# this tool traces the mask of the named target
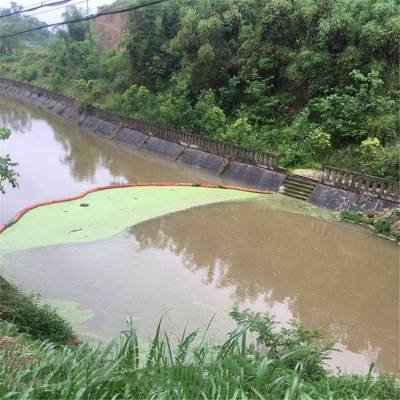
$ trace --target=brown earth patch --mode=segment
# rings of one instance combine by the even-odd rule
[[[116,14],[112,15],[107,15],[99,17],[91,24],[91,29],[95,37],[96,42],[105,48],[109,49],[116,45],[121,39],[123,30],[126,25],[127,21],[127,17],[125,15]]]

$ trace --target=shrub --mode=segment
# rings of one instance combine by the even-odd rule
[[[43,306],[38,303],[37,299],[26,295],[0,277],[0,319],[6,320],[15,324],[19,331],[27,333],[37,339],[47,339],[55,343],[64,343],[70,340],[74,339],[72,328],[58,315],[54,309],[46,305]]]
[[[341,212],[341,219],[349,221],[356,223],[360,223],[367,224],[371,225],[375,233],[389,237],[394,239],[400,243],[400,208],[396,208],[394,209],[384,209],[380,211],[376,212],[367,213],[360,211],[359,212],[348,210]]]
[[[341,212],[341,218],[344,220],[350,221],[356,223],[369,223],[373,222],[362,212],[359,212],[348,210],[346,210]]]
[[[365,172],[370,174],[386,178],[395,180],[399,180],[400,176],[400,144],[386,147],[379,147],[372,151],[368,154],[364,153],[361,158],[360,163],[360,169]]]
[[[396,180],[400,180],[400,144],[392,145],[384,147],[371,146],[370,141],[368,138],[368,145],[362,148],[353,146],[344,148],[337,150],[327,159],[327,164],[351,170],[360,171],[364,173],[389,179]]]
[[[25,81],[33,81],[37,79],[39,75],[38,70],[38,68],[34,65],[32,66],[27,66],[26,68],[22,69],[18,76],[19,79]]]
[[[400,208],[393,209],[383,210],[374,214],[374,222],[373,226],[376,233],[385,235],[393,238],[400,243]]]
[[[196,125],[196,130],[205,135],[213,137],[217,137],[224,134],[226,127],[226,118],[224,113],[222,109],[216,104],[215,97],[214,93],[210,90],[206,90],[201,93],[197,102],[194,108],[197,122]]]
[[[222,139],[242,145],[247,146],[254,147],[257,145],[257,141],[256,136],[254,130],[250,124],[249,125],[248,120],[245,116],[237,119],[232,123],[228,127],[225,133],[221,137]]]
[[[18,174],[13,169],[17,164],[11,160],[8,154],[4,156],[0,155],[0,193],[5,193],[4,182],[7,182],[14,188],[18,186],[17,182],[17,178]],[[0,127],[0,140],[6,140],[10,137],[11,133],[10,129]]]
[[[391,231],[391,222],[386,219],[379,219],[374,222],[374,228],[375,230],[378,234],[389,235]]]

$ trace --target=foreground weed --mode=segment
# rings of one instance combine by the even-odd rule
[[[25,336],[13,336],[12,342],[0,354],[0,398],[16,399],[223,399],[397,399],[400,395],[399,385],[393,376],[381,375],[377,377],[345,374],[332,375],[323,366],[332,348],[331,344],[322,345],[320,332],[307,330],[293,321],[292,327],[278,330],[276,324],[270,316],[235,310],[231,314],[237,323],[237,328],[231,332],[224,344],[218,345],[204,339],[199,331],[184,332],[177,344],[172,345],[168,336],[163,332],[161,320],[145,356],[133,325],[107,346],[91,347],[85,344],[78,346],[61,346],[48,342],[33,341]],[[5,328],[0,322],[0,334],[4,336]]]

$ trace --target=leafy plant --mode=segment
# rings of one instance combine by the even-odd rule
[[[5,189],[3,183],[8,182],[14,189],[17,185],[17,178],[18,174],[12,169],[18,164],[12,162],[9,155],[0,156],[0,192],[5,194]],[[4,140],[8,139],[11,134],[10,130],[6,128],[0,128],[0,140]]]
[[[268,399],[324,398],[335,399],[353,398],[388,399],[399,398],[400,387],[393,375],[366,376],[341,374],[333,375],[324,368],[323,362],[330,347],[324,346],[318,342],[320,335],[309,331],[296,324],[282,331],[275,331],[276,325],[270,316],[235,310],[232,314],[238,325],[223,344],[217,345],[205,339],[200,331],[184,332],[178,343],[174,343],[162,330],[161,320],[145,351],[132,324],[118,339],[105,346],[91,347],[85,344],[75,347],[57,347],[51,344],[31,341],[26,337],[19,337],[6,341],[0,354],[0,397],[33,399],[37,398],[62,399],[78,398],[171,399],[237,399],[241,398]],[[6,333],[10,336],[10,329],[0,322],[0,337]]]
[[[70,327],[49,305],[41,306],[35,298],[26,295],[10,284],[0,276],[0,319],[11,322],[15,325],[20,332],[28,333],[34,338],[43,340],[47,339],[55,343],[64,343],[75,338]]]
[[[398,39],[399,5],[395,0],[354,0],[311,2],[240,0],[205,0],[201,2],[173,0],[138,10],[130,14],[119,44],[111,49],[102,48],[102,37],[91,31],[88,24],[67,24],[67,30],[61,30],[41,48],[10,53],[10,43],[0,43],[1,70],[6,74],[20,79],[33,80],[50,88],[76,96],[80,99],[82,110],[94,103],[120,113],[226,140],[279,153],[284,166],[318,168],[321,162],[392,179],[399,179],[399,128],[396,103],[399,96],[398,73],[399,43]],[[64,16],[67,21],[82,14],[81,10],[71,7]],[[92,88],[77,89],[70,82],[97,82]]]
[[[384,235],[392,238],[399,242],[400,242],[400,208],[395,208],[393,209],[384,209],[380,211],[376,212],[370,212],[368,213],[360,211],[359,212],[351,211],[341,211],[341,219],[357,223],[366,224],[370,225],[377,234]]]
[[[341,218],[345,220],[354,222],[355,223],[368,223],[366,224],[372,223],[372,220],[369,218],[362,212],[353,211],[349,210],[346,210],[341,212]]]

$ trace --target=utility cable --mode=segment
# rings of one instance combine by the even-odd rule
[[[41,11],[39,12],[27,15],[27,17],[34,17],[37,15],[45,14],[50,13],[63,8],[70,6],[75,6],[82,3],[86,3],[88,1],[86,0],[82,0],[71,4],[69,4],[59,7],[54,8],[50,10]]]
[[[42,1],[31,4],[29,4],[25,6],[20,6],[25,9],[26,8],[34,7],[38,5],[42,5],[46,3],[53,1],[51,0],[44,0],[46,1]],[[7,9],[7,7],[4,7],[4,9]]]
[[[102,16],[118,14],[137,10],[138,9],[147,7],[153,5],[159,4],[171,0],[154,0],[149,2],[140,4],[122,9],[106,11],[95,14],[82,18],[78,18],[67,21],[49,24],[44,25],[29,29],[14,33],[10,34],[2,35],[1,34],[0,39],[3,39],[18,36],[27,33],[47,28],[53,27],[57,27],[62,25],[79,23],[95,19],[98,17]]]
[[[14,15],[28,12],[37,10],[38,9],[45,7],[50,7],[65,4],[73,0],[59,0],[51,3],[42,3],[33,7],[25,9],[21,9],[7,14],[4,14],[0,15],[0,19],[1,18],[9,17]]]

